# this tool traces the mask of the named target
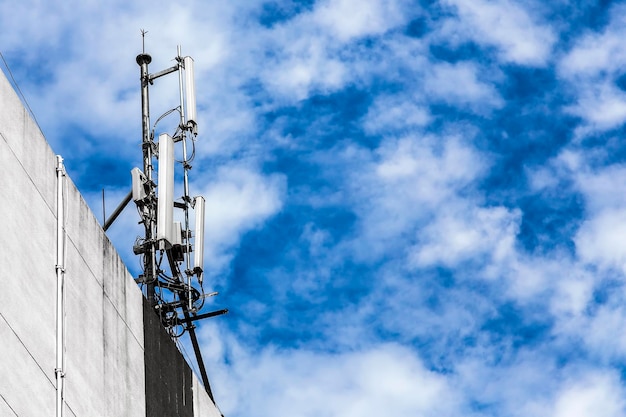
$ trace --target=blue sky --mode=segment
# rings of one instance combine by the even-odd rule
[[[191,175],[191,193],[207,197],[206,286],[220,292],[208,307],[229,308],[230,315],[202,323],[199,334],[217,402],[226,416],[499,416],[609,417],[626,415],[626,156],[622,140],[626,118],[626,1],[400,0],[236,1],[227,2],[175,1],[100,2],[69,0],[62,3],[29,0],[0,3],[0,47],[54,151],[64,156],[69,173],[97,215],[101,217],[101,189],[106,188],[109,212],[130,189],[130,169],[141,164],[141,121],[137,54],[141,52],[140,29],[147,29],[146,51],[152,55],[151,73],[171,66],[178,45],[195,59],[199,126],[197,155]],[[137,213],[129,208],[108,233],[133,273],[140,262],[132,253]],[[177,104],[177,78],[157,80],[151,90],[152,119]]]

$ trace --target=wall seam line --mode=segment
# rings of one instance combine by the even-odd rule
[[[11,406],[2,394],[0,392],[0,397],[14,414],[15,416],[19,417],[19,415],[17,413]]]
[[[52,207],[48,203],[44,195],[42,194],[37,185],[16,154],[5,136],[0,131],[0,137],[2,137],[7,146],[15,160],[16,160],[31,183],[41,198],[44,203],[49,209],[51,214],[56,218],[56,214]]]
[[[40,365],[36,359],[15,331],[11,325],[4,316],[0,311],[0,316],[4,321],[20,343],[24,348],[34,362],[41,371],[46,378],[54,389],[55,385],[54,382],[50,379],[48,375],[45,371]]]

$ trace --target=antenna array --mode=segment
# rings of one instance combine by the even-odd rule
[[[141,285],[150,304],[160,316],[162,323],[172,337],[181,337],[186,331],[190,335],[205,388],[213,400],[194,329],[194,321],[223,314],[228,310],[197,314],[203,307],[205,298],[217,293],[205,294],[203,283],[203,267],[205,199],[201,196],[191,196],[189,190],[189,173],[195,153],[195,143],[198,133],[194,76],[194,60],[190,56],[182,57],[179,46],[175,65],[151,75],[147,69],[153,58],[144,52],[136,57],[141,73],[142,130],[143,171],[136,167],[131,171],[132,191],[127,198],[135,201],[145,232],[144,237],[138,238],[133,248],[136,255],[142,256],[142,273],[136,280]],[[154,125],[150,127],[149,87],[157,79],[173,72],[179,72],[180,105],[160,116]],[[160,133],[155,143],[156,126],[160,120],[173,113],[178,113],[179,120],[174,133]],[[174,200],[176,170],[182,170],[183,196]],[[175,161],[175,149],[178,145],[181,149],[182,161]],[[179,215],[180,221],[174,221],[174,213],[178,210]],[[152,178],[157,165],[157,182]],[[194,218],[193,232],[190,222],[190,217]],[[189,157],[189,145],[193,149]]]

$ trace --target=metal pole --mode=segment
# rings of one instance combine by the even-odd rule
[[[132,199],[133,194],[131,190],[125,197],[124,199],[118,206],[112,214],[110,218],[108,219],[105,218],[105,221],[103,225],[103,231],[107,231],[108,229],[122,212],[127,205]]]
[[[65,330],[64,321],[64,281],[65,267],[64,263],[65,221],[63,194],[65,171],[63,164],[63,158],[57,154],[57,166],[56,170],[57,176],[57,244],[56,273],[57,288],[56,299],[56,365],[55,369],[56,389],[56,417],[62,417],[64,413],[64,380],[65,376],[64,371],[64,334]]]
[[[188,300],[188,307],[190,311],[192,310],[191,283],[190,260],[190,251],[191,253],[189,230],[189,206],[190,200],[189,195],[188,172],[187,152],[186,141],[186,126],[184,102],[183,89],[183,75],[182,73],[183,59],[181,55],[181,48],[179,45],[177,48],[179,67],[179,82],[180,104],[180,118],[181,136],[183,152],[183,177],[184,203],[185,239],[185,249],[186,266],[185,271],[187,280],[188,292],[187,296]]]
[[[200,370],[202,382],[203,382],[205,390],[214,404],[215,404],[215,400],[211,389],[206,369],[202,356],[201,352],[195,331],[195,327],[192,325],[188,325],[187,331],[188,331],[196,357],[199,370]],[[190,320],[190,315],[186,308],[183,311],[185,320]]]
[[[103,224],[107,223],[106,222],[106,217],[105,198],[105,191],[103,187],[102,192],[102,204],[103,220]],[[104,230],[106,231],[106,227]]]
[[[155,294],[155,282],[157,278],[156,271],[156,260],[155,225],[156,211],[153,198],[154,188],[152,178],[153,164],[152,166],[153,148],[153,144],[150,134],[149,107],[149,92],[148,94],[149,78],[148,65],[152,59],[150,55],[143,53],[137,56],[136,61],[141,69],[141,90],[142,112],[142,127],[143,171],[147,179],[147,183],[149,188],[149,200],[144,209],[145,242],[147,246],[144,256],[144,279],[147,284],[147,298],[151,306],[156,305]]]

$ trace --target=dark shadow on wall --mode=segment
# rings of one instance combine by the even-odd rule
[[[193,405],[192,372],[186,361],[161,324],[160,320],[145,298],[143,298],[145,362],[146,417],[193,417]]]

